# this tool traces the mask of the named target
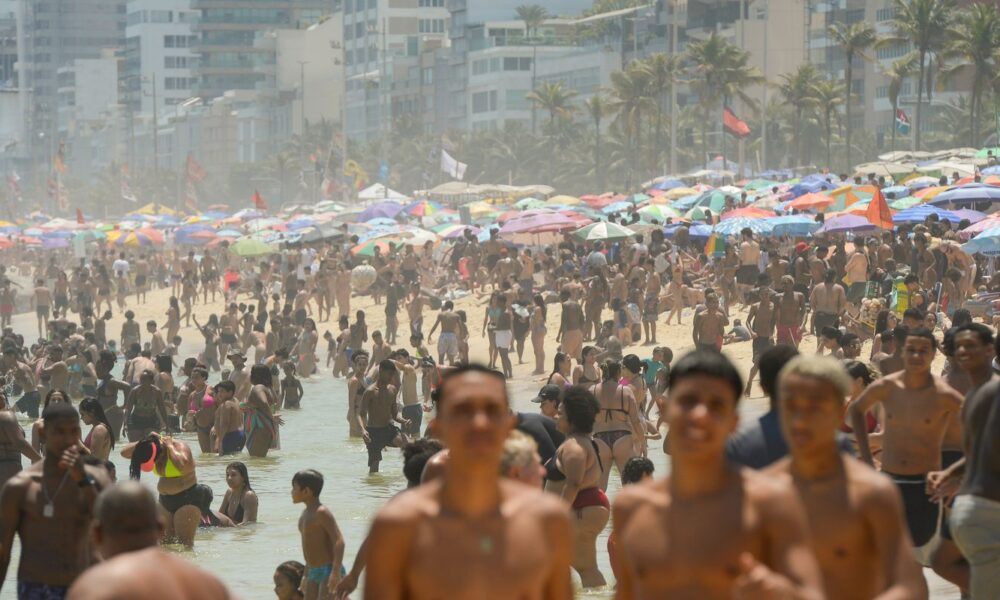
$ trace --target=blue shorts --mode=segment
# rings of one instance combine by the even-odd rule
[[[321,585],[327,581],[333,570],[332,564],[328,564],[323,566],[313,567],[306,567],[305,572],[306,578],[310,581],[315,583]],[[347,573],[345,568],[342,564],[340,570],[340,575],[343,579]]]

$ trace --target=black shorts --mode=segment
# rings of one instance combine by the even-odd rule
[[[139,415],[132,413],[129,417],[127,428],[136,429],[150,429],[157,430],[160,426],[159,418],[155,415]]]
[[[499,261],[500,257],[499,255],[487,255],[486,258],[486,264],[487,270],[493,270]]]
[[[738,284],[747,285],[756,285],[758,277],[760,273],[759,268],[755,265],[741,265],[737,271],[736,276],[736,280]]]
[[[423,411],[423,406],[419,403],[411,405],[403,405],[401,412],[403,417],[410,421],[409,427],[407,427],[405,432],[409,434],[419,435],[420,428],[422,423]]]
[[[209,487],[203,484],[196,484],[191,487],[179,493],[170,495],[159,494],[159,502],[168,512],[173,513],[186,506],[196,506],[204,515],[210,507],[213,497],[213,492]]]
[[[246,439],[245,434],[242,430],[237,430],[225,434],[221,441],[221,454],[236,454],[241,452],[244,448]]]
[[[763,352],[774,346],[774,342],[772,338],[757,337],[752,339],[752,358],[755,363]]]
[[[135,283],[136,287],[140,287],[145,286],[147,279],[148,278],[144,275],[136,275],[135,279]]]
[[[838,328],[840,323],[838,315],[830,313],[816,312],[813,321],[814,329],[813,333],[816,335],[820,335],[820,333],[824,327],[831,327]]]
[[[235,334],[220,334],[220,343],[231,345],[237,343],[238,339]]]
[[[37,391],[33,391],[24,394],[15,404],[15,407],[26,414],[31,418],[37,419],[39,416],[39,407],[41,400],[41,394]]]
[[[914,547],[921,547],[925,545],[933,538],[937,528],[940,507],[938,503],[932,501],[926,492],[926,475],[896,475],[883,471],[888,476],[896,483],[902,496],[904,507],[905,517]]]
[[[390,446],[399,433],[399,429],[394,424],[382,427],[371,427],[367,428],[370,441],[366,444],[368,453],[369,463],[369,467],[376,465],[382,460],[382,449]]]

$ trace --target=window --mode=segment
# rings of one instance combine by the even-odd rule
[[[444,33],[444,19],[420,19],[418,29],[419,33]]]
[[[194,78],[178,77],[166,77],[164,80],[164,87],[168,90],[183,90],[188,89],[195,84]]]
[[[352,12],[353,8],[353,4],[352,0],[344,0],[343,5],[343,11],[345,14],[349,14]]]
[[[135,12],[128,13],[126,19],[126,24],[129,26],[137,25],[143,22],[143,11],[133,11]]]
[[[354,37],[360,38],[365,36],[365,21],[355,23],[354,29],[355,29],[354,33]]]
[[[194,36],[170,35],[164,35],[164,48],[187,48],[190,44],[195,43],[196,37]]]
[[[905,43],[903,44],[894,44],[880,48],[876,52],[877,58],[881,60],[898,58],[903,56],[909,52],[911,48],[910,43]]]
[[[419,7],[423,8],[426,7],[444,7],[444,0],[419,0]]]
[[[350,25],[345,25],[343,35],[345,41],[353,39],[354,35],[354,27]]]
[[[155,23],[171,23],[173,20],[173,15],[172,11],[156,10],[150,10],[150,22]]]
[[[406,55],[411,57],[419,55],[419,38],[416,36],[407,36],[407,48]]]
[[[505,108],[508,110],[526,110],[530,109],[530,104],[527,98],[528,90],[506,90],[505,95]]]
[[[354,51],[352,50],[346,50],[345,53],[345,64],[347,65],[351,65],[353,64],[354,56]]]
[[[472,62],[472,75],[482,75],[488,72],[488,68],[489,64],[488,60],[477,60]]]
[[[845,21],[849,24],[857,23],[864,20],[865,16],[865,9],[863,8],[846,11],[845,16]]]
[[[421,85],[433,85],[433,68],[423,68],[421,72]]]
[[[481,92],[473,94],[472,101],[472,113],[478,113],[497,111],[497,92],[494,90],[486,92]]]
[[[164,67],[167,69],[181,69],[188,68],[188,57],[182,56],[166,56],[164,59]]]
[[[369,0],[368,4],[368,8],[372,9],[376,9],[377,7],[377,0]]]
[[[888,21],[893,19],[895,15],[895,7],[889,7],[876,10],[876,21]]]

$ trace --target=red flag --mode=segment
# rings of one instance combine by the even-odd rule
[[[885,197],[879,189],[876,190],[867,208],[865,216],[871,223],[880,228],[891,230],[893,227],[892,214],[887,204]]]
[[[735,114],[727,107],[724,109],[723,124],[725,129],[732,135],[741,139],[746,137],[750,134],[750,130],[746,123],[737,118]]]
[[[268,207],[259,191],[255,190],[255,191],[252,197],[252,201],[254,205],[257,209],[266,211]]]
[[[77,223],[80,224],[84,224],[85,222],[84,216],[81,209],[77,207],[76,211],[76,215]]]
[[[207,174],[203,167],[194,159],[193,155],[189,154],[187,155],[186,171],[188,179],[195,182],[198,182],[205,178]]]

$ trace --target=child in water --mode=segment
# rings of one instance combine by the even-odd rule
[[[309,600],[332,597],[339,580],[347,573],[342,564],[345,544],[343,536],[331,511],[321,503],[319,497],[324,483],[323,476],[315,470],[307,469],[296,473],[292,480],[292,503],[304,503],[305,507],[298,524],[301,537],[305,562],[305,572],[304,599]]]
[[[282,364],[285,377],[281,380],[282,402],[282,406],[286,408],[292,408],[296,409],[300,408],[301,399],[304,394],[301,383],[296,377],[295,364],[291,361],[287,361]]]
[[[305,597],[300,590],[301,582],[304,576],[305,567],[299,561],[286,561],[277,567],[273,576],[274,588],[277,600],[301,600]]]

